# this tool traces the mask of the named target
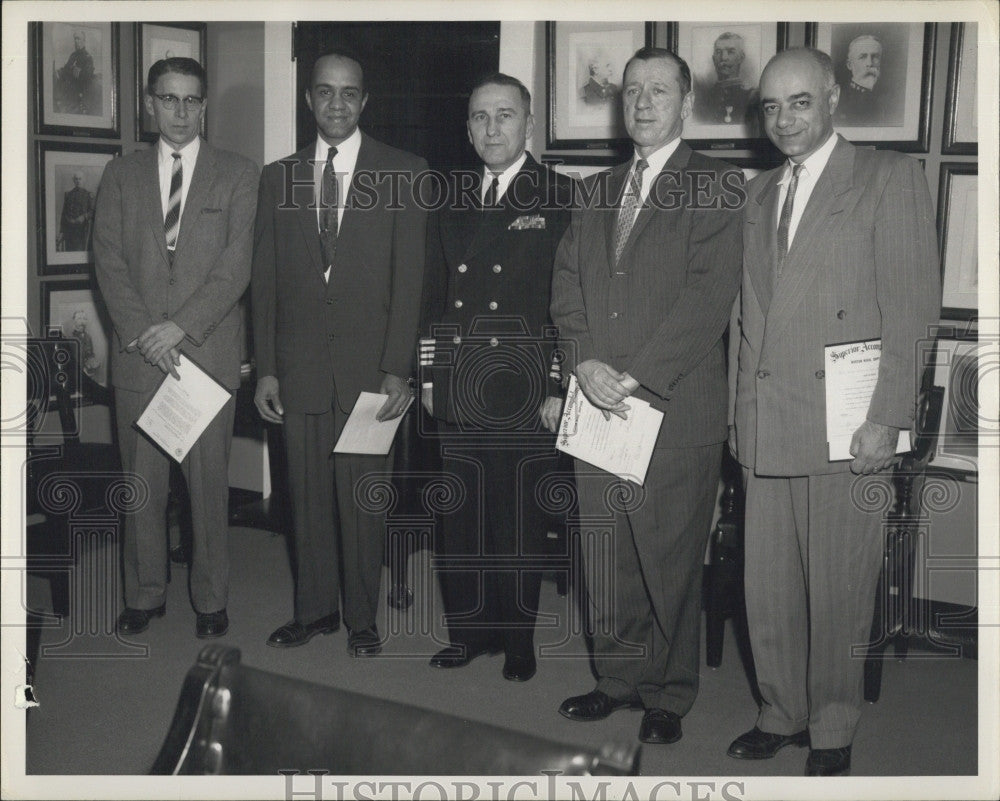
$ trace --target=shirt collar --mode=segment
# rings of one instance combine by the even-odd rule
[[[681,139],[680,137],[676,137],[645,158],[649,166],[650,170],[649,175],[657,175],[663,168],[666,162],[679,146]],[[633,169],[640,157],[636,151],[633,158]]]
[[[496,175],[500,187],[505,187],[516,174],[520,171],[527,159],[527,153],[525,150],[517,160],[502,172]],[[484,183],[489,183],[494,175],[494,173],[484,166]]]
[[[355,128],[354,132],[342,142],[336,146],[338,167],[342,158],[346,159],[345,164],[355,164],[361,143],[361,133],[359,128]],[[314,161],[325,164],[330,145],[320,137],[317,137],[314,153]]]
[[[200,137],[196,136],[192,141],[178,150],[176,150],[167,143],[161,135],[158,142],[158,156],[160,163],[169,163],[172,159],[172,153],[177,152],[181,153],[182,161],[189,162],[196,159],[200,149]]]
[[[824,144],[802,162],[803,168],[800,172],[805,174],[815,179],[819,177],[826,165],[837,143],[837,134],[833,131]],[[790,180],[792,172],[792,165],[791,161],[786,161],[786,168],[778,185],[784,185]]]

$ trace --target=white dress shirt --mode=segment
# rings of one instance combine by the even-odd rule
[[[788,245],[790,250],[800,220],[810,197],[836,145],[837,135],[833,132],[827,141],[803,162],[798,179],[789,226]],[[779,184],[779,195],[774,229],[777,229],[792,173],[792,164],[788,162]]]
[[[645,158],[648,165],[642,176],[639,203],[635,211],[636,218],[649,194],[652,184],[663,168],[666,162],[679,146],[681,139],[677,137]],[[622,198],[623,204],[628,190],[628,185],[637,163],[641,156],[635,152],[632,162],[630,171],[627,176],[625,191]]]
[[[521,169],[526,160],[527,156],[523,151],[521,155],[514,163],[501,173],[496,176],[498,180],[498,188],[496,202],[498,206],[513,178]],[[483,181],[481,186],[480,203],[485,202],[486,195],[491,184],[495,174],[487,168],[484,168]]]
[[[165,218],[167,213],[170,194],[170,188],[174,164],[173,153],[178,151],[181,155],[182,169],[182,183],[180,217],[182,220],[186,202],[200,147],[200,137],[196,137],[189,143],[179,150],[175,149],[161,137],[158,142],[158,169],[162,211]]]

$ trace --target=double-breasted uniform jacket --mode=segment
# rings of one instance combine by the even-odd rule
[[[553,352],[556,342],[549,312],[552,267],[558,245],[568,225],[574,184],[570,179],[540,165],[529,154],[522,168],[514,177],[496,209],[480,209],[478,188],[466,197],[451,197],[448,205],[431,216],[429,235],[422,349],[423,381],[432,381],[435,416],[461,426],[497,430],[531,430],[537,426],[537,411],[544,397],[559,393],[558,382],[549,377]]]
[[[580,206],[560,247],[554,271],[552,313],[561,337],[575,345],[567,349],[569,368],[595,358],[635,378],[641,384],[634,394],[665,413],[656,447],[692,447],[722,442],[726,437],[727,380],[722,337],[739,284],[740,206],[743,200],[743,175],[738,169],[695,152],[682,140],[650,187],[650,198],[637,216],[616,267],[614,241],[621,196],[632,166],[632,160],[589,179]]]
[[[427,214],[417,205],[411,186],[413,179],[428,169],[425,160],[363,135],[338,235],[336,257],[327,282],[318,229],[314,191],[313,144],[293,155],[265,167],[260,182],[254,247],[252,293],[254,342],[258,376],[277,376],[281,400],[286,411],[313,414],[329,411],[335,398],[341,410],[349,413],[361,391],[378,392],[385,373],[406,377],[412,373],[420,310]]]
[[[167,258],[156,146],[107,163],[97,197],[94,222],[95,272],[114,327],[117,347],[111,349],[111,380],[114,386],[133,391],[152,390],[164,376],[158,368],[147,364],[137,350],[128,351],[127,346],[151,325],[170,319],[187,334],[179,347],[230,390],[239,388],[240,353],[245,338],[238,303],[249,282],[257,169],[250,159],[201,143],[183,212],[173,263]]]
[[[882,338],[878,379],[867,415],[872,422],[909,429],[913,419],[918,388],[917,347],[940,312],[940,285],[934,217],[923,171],[916,159],[893,152],[858,149],[840,137],[809,199],[777,280],[775,264],[780,168],[759,175],[749,184],[744,227],[744,272],[737,376],[732,388],[739,462],[761,475],[784,476],[824,474],[849,470],[850,461],[829,462],[826,437],[824,351],[826,345]]]

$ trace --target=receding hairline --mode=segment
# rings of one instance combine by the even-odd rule
[[[798,60],[809,63],[819,70],[823,80],[824,88],[830,91],[836,83],[836,79],[833,64],[828,54],[816,48],[800,47],[787,49],[773,56],[762,71],[760,81],[762,85],[766,72],[775,65],[785,61]]]
[[[874,43],[879,46],[880,51],[883,47],[882,41],[877,36],[870,34],[864,34],[852,39],[848,46],[848,56],[850,56],[851,51],[858,43],[866,40]]]
[[[321,62],[328,60],[340,61],[353,63],[357,68],[361,78],[359,87],[363,94],[367,94],[365,83],[364,69],[360,61],[355,57],[347,53],[335,52],[320,54],[315,61],[312,68],[310,76],[310,89],[316,85],[316,78]]]

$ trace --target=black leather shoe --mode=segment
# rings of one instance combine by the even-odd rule
[[[382,650],[381,640],[376,627],[373,625],[363,630],[355,632],[348,630],[349,634],[348,641],[348,649],[350,654],[355,657],[368,657],[378,655]]]
[[[165,604],[161,604],[159,607],[151,609],[138,609],[126,607],[119,616],[116,625],[117,632],[122,635],[135,635],[144,632],[148,627],[151,618],[165,616]]]
[[[739,736],[730,746],[727,752],[729,756],[737,759],[756,760],[773,758],[780,749],[787,745],[795,745],[801,747],[808,744],[808,731],[804,730],[790,735],[784,735],[765,732],[756,727]]]
[[[189,564],[191,560],[189,552],[182,545],[178,544],[169,549],[169,557],[171,563],[178,564]]]
[[[850,776],[851,756],[851,746],[832,749],[811,749],[807,760],[805,776]]]
[[[432,657],[429,663],[431,667],[440,668],[454,668],[463,667],[470,663],[473,659],[481,655],[498,653],[500,649],[490,646],[473,646],[462,644],[448,645]]]
[[[305,625],[294,620],[280,627],[271,634],[267,641],[267,645],[274,647],[297,647],[307,643],[318,634],[326,635],[337,631],[340,626],[340,615],[338,611]]]
[[[196,636],[202,639],[216,638],[224,635],[228,632],[229,622],[226,609],[225,608],[219,611],[210,613],[197,613]]]
[[[535,674],[537,669],[535,657],[531,656],[506,656],[504,664],[502,674],[505,679],[512,681],[525,682],[531,679]]]
[[[616,699],[597,689],[584,695],[571,697],[565,700],[559,708],[559,713],[570,719],[580,721],[594,721],[603,719],[616,710],[625,708],[636,709],[643,708],[637,695],[624,699]]]
[[[655,744],[669,744],[680,740],[682,736],[681,719],[677,714],[660,708],[650,708],[645,713],[639,731],[639,740],[644,743]]]
[[[404,584],[396,584],[391,587],[388,593],[387,601],[390,606],[398,610],[403,611],[409,609],[412,604],[414,599],[414,595],[412,590]]]

